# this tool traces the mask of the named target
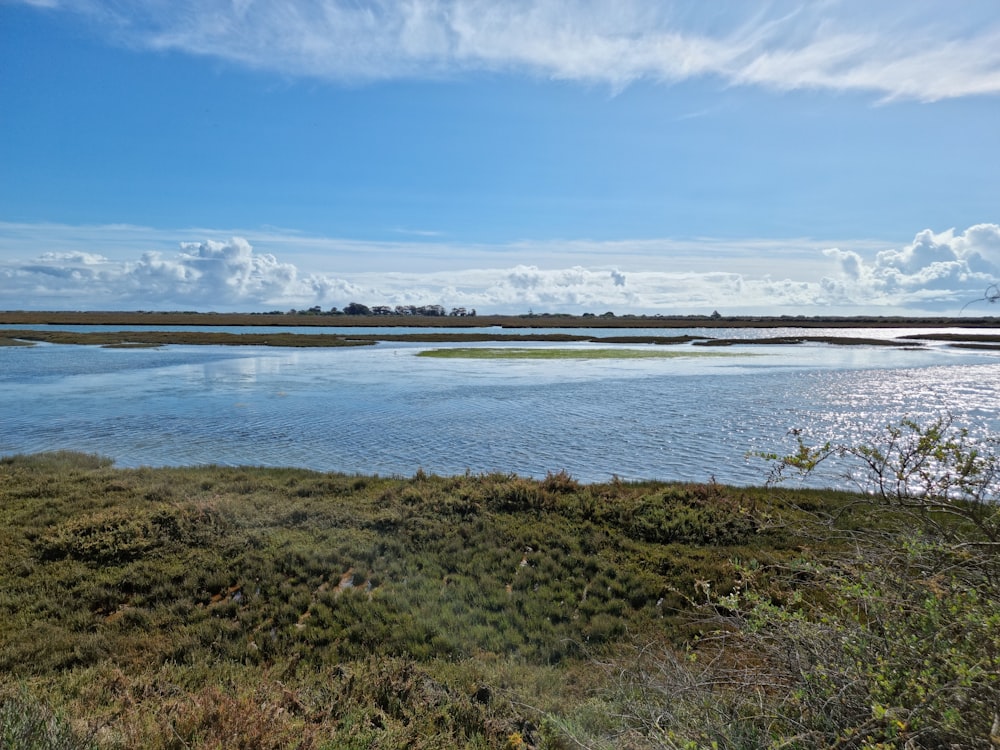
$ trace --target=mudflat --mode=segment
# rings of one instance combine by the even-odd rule
[[[236,345],[303,347],[331,347],[369,345],[381,341],[402,341],[436,343],[489,342],[518,343],[532,341],[668,345],[690,343],[705,346],[725,346],[735,344],[799,344],[807,342],[846,345],[919,346],[921,340],[945,340],[952,346],[987,348],[1000,347],[1000,335],[971,332],[982,329],[1000,327],[999,318],[805,317],[610,316],[531,315],[525,316],[420,316],[266,313],[73,312],[0,311],[0,324],[66,326],[59,330],[7,329],[0,334],[0,346],[36,342],[98,345],[112,347],[134,347],[173,344]],[[942,328],[970,329],[970,333],[914,334],[892,340],[866,337],[818,335],[776,336],[749,340],[703,336],[597,335],[544,332],[548,329],[644,329],[821,328],[825,329]],[[351,328],[467,328],[469,332],[449,332],[332,334],[280,332],[258,333],[252,328],[263,326],[295,328],[326,327]],[[71,327],[87,325],[118,326],[192,326],[192,331],[74,331]],[[247,327],[247,333],[198,331],[193,328],[208,326]],[[498,333],[497,328],[504,331],[526,329],[530,332]]]

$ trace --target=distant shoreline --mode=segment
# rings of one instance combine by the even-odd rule
[[[0,311],[0,324],[22,325],[150,325],[195,326],[367,327],[518,328],[538,329],[543,328],[661,328],[665,329],[688,328],[925,328],[929,327],[1000,328],[1000,316],[964,317],[844,316],[727,316],[572,315],[550,314],[455,316],[318,314],[310,313],[223,313],[177,312],[77,311]]]
[[[954,348],[1000,350],[1000,334],[971,332],[904,335],[891,339],[838,335],[782,335],[759,338],[717,338],[705,335],[595,334],[584,329],[608,330],[705,328],[723,330],[729,328],[764,329],[797,328],[856,330],[867,328],[954,328],[979,329],[1000,327],[999,319],[905,318],[849,318],[669,317],[498,316],[480,317],[211,313],[71,312],[0,312],[0,325],[51,325],[51,329],[0,329],[0,346],[22,346],[40,343],[94,345],[113,348],[146,348],[174,344],[298,347],[355,347],[390,341],[418,343],[527,342],[585,342],[605,344],[691,344],[708,348],[733,345],[815,343],[919,348],[928,340],[944,341]],[[265,332],[252,329],[263,326],[303,329],[325,327],[356,328],[374,327],[399,328],[401,332]],[[243,327],[247,332],[224,332],[197,330],[204,326]],[[108,325],[105,331],[79,331],[74,326]],[[415,328],[462,328],[466,331],[405,331]],[[144,326],[147,330],[114,330],[113,326]],[[580,334],[552,330],[578,327]],[[189,328],[185,330],[157,330],[157,326]]]

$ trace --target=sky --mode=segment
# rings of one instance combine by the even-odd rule
[[[995,0],[952,2],[614,0],[0,0],[0,309],[267,311],[366,304],[470,306],[483,314],[533,312],[761,315],[991,315],[1000,275],[1000,7]]]

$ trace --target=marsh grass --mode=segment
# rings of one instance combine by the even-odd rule
[[[521,359],[542,360],[565,359],[645,359],[696,358],[728,356],[737,356],[729,353],[680,351],[674,350],[618,348],[612,349],[559,348],[456,348],[427,350],[419,352],[418,356],[454,359]]]
[[[29,347],[34,345],[32,342],[10,337],[6,335],[0,335],[0,347]]]
[[[243,345],[297,347],[335,347],[371,345],[376,342],[372,340],[328,334],[262,333],[236,333],[193,331],[137,331],[83,332],[68,330],[7,330],[2,333],[5,341],[31,345],[35,342],[61,344],[96,345],[108,348],[152,348],[169,344],[214,345],[232,346]]]
[[[802,335],[800,336],[790,336],[751,338],[721,339],[708,338],[691,342],[697,346],[708,346],[721,347],[737,345],[796,345],[806,343],[821,343],[830,345],[849,346],[870,346],[920,348],[911,341],[904,341],[896,339],[882,339],[842,336],[822,336]]]
[[[566,747],[606,678],[593,662],[608,663],[637,640],[680,649],[702,630],[696,615],[707,589],[724,596],[742,575],[739,560],[780,567],[801,554],[802,546],[836,548],[842,541],[804,538],[790,523],[805,507],[834,515],[844,533],[873,522],[842,493],[805,492],[780,495],[766,489],[648,482],[583,485],[561,471],[540,481],[504,474],[439,477],[419,472],[412,478],[364,477],[286,469],[212,467],[117,469],[98,456],[58,453],[0,459],[0,688],[5,706],[0,731],[18,731],[14,715],[62,717],[77,738],[101,748],[288,747]]]

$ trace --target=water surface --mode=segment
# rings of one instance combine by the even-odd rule
[[[442,345],[385,342],[373,347],[305,350],[262,347],[170,346],[157,349],[110,349],[65,345],[0,348],[0,454],[66,449],[100,452],[124,466],[215,464],[292,465],[327,471],[411,475],[418,469],[439,474],[500,471],[540,477],[561,469],[584,481],[649,478],[760,484],[767,467],[745,458],[749,451],[791,449],[793,427],[826,439],[857,438],[901,417],[929,418],[947,411],[976,429],[1000,432],[1000,355],[934,346],[922,350],[821,345],[729,347],[730,357],[608,360],[478,360],[418,358],[415,353]],[[898,331],[836,331],[840,335],[893,337]],[[769,329],[756,335],[796,335]],[[553,348],[552,342],[515,345]],[[714,338],[730,334],[713,329]]]

